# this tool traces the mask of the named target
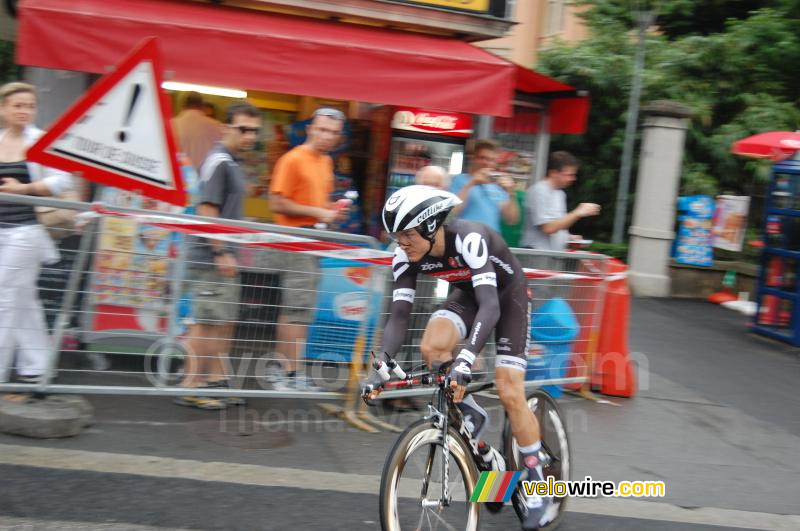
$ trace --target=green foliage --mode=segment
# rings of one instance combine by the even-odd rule
[[[21,79],[22,71],[21,67],[14,63],[14,43],[7,41],[0,41],[0,83],[15,81]]]
[[[600,253],[620,260],[627,263],[628,245],[624,243],[620,244],[616,244],[604,242],[593,242],[591,245],[587,246],[587,251]]]
[[[614,23],[630,28],[635,27],[635,12],[651,10],[658,14],[660,30],[670,39],[691,35],[706,35],[723,32],[727,21],[747,18],[751,12],[763,7],[791,9],[797,2],[793,0],[621,0],[576,0],[575,4],[589,7],[582,17],[594,28]]]
[[[646,63],[642,78],[642,104],[659,99],[670,99],[687,105],[693,113],[684,152],[681,194],[739,193],[749,195],[762,193],[770,164],[730,154],[731,143],[749,135],[772,130],[794,130],[800,128],[800,85],[796,78],[800,67],[800,0],[776,0],[765,2],[724,0],[681,0],[648,3],[657,9],[656,27],[646,37]],[[614,0],[580,2],[588,6],[584,14],[593,36],[575,45],[556,43],[540,55],[537,70],[588,91],[592,101],[588,132],[582,136],[555,136],[550,148],[571,150],[583,161],[578,181],[570,193],[570,202],[593,201],[603,205],[603,216],[585,222],[580,231],[591,238],[607,238],[611,230],[636,42],[634,8],[647,7],[645,2]],[[633,171],[634,180],[637,172],[638,139]]]

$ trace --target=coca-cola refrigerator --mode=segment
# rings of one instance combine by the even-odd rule
[[[434,111],[408,107],[380,107],[372,110],[370,117],[372,124],[372,157],[368,169],[368,177],[365,189],[365,215],[368,222],[368,233],[379,238],[382,229],[380,214],[385,199],[399,188],[413,184],[416,172],[425,165],[440,165],[452,175],[462,174],[465,152],[465,143],[472,134],[472,115]]]

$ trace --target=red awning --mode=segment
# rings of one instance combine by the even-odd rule
[[[586,96],[576,96],[565,98],[557,98],[550,101],[549,112],[550,134],[582,134],[586,132],[590,107],[590,99]]]
[[[20,0],[17,60],[22,64],[61,69],[103,73],[122,58],[145,37],[159,37],[166,69],[176,81],[357,101],[416,106],[432,109],[501,116],[510,115],[516,75],[514,65],[466,42],[384,29],[177,0]]]
[[[576,88],[534,71],[515,64],[516,70],[516,79],[515,88],[519,92],[535,95],[549,100],[549,134],[582,134],[586,131],[590,106],[589,96],[580,95]],[[517,117],[516,112],[509,122],[502,122],[512,130],[517,130],[521,127],[526,128],[526,132],[538,132],[539,123],[537,119],[528,120],[525,116]]]
[[[560,82],[554,79],[524,67],[515,64],[516,85],[516,90],[527,93],[533,93],[574,92],[576,88]]]

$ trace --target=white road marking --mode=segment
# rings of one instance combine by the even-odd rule
[[[115,531],[123,529],[126,531],[162,531],[175,528],[157,527],[131,524],[129,523],[102,523],[82,521],[45,520],[30,518],[12,517],[0,516],[0,529],[23,531]]]

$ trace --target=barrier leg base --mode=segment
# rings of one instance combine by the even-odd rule
[[[0,395],[0,432],[34,438],[59,438],[75,436],[79,434],[93,422],[93,409],[89,402],[79,396],[61,395],[49,395],[41,396],[18,393]]]
[[[330,414],[344,421],[357,429],[370,433],[378,433],[380,430],[363,421],[357,417],[356,412],[343,408],[343,407],[330,404],[319,404],[320,408]]]
[[[358,414],[359,418],[386,431],[397,433],[403,432],[401,428],[393,424],[386,422],[375,417],[367,411],[360,411]]]
[[[585,387],[583,387],[578,390],[565,389],[564,392],[571,395],[601,404],[610,405],[620,407],[621,405],[612,401],[600,397],[591,392],[592,391]]]

